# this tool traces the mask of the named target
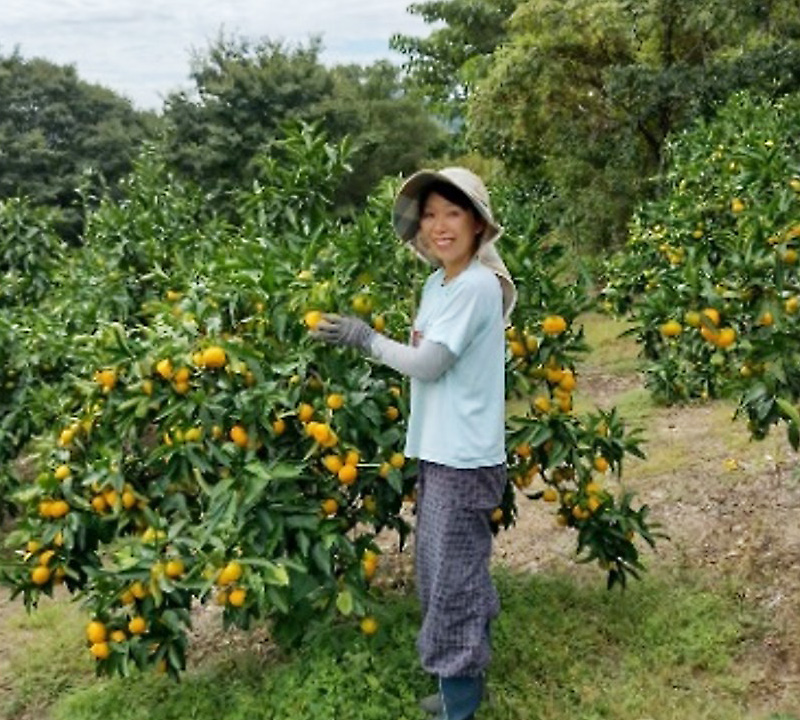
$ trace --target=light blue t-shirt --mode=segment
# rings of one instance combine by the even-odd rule
[[[405,451],[405,455],[457,468],[472,468],[497,465],[505,462],[504,425],[505,404],[504,329],[501,286],[495,274],[476,259],[452,280],[444,284],[444,271],[438,268],[425,282],[411,341],[418,345],[423,339],[443,344],[458,358],[452,367],[435,381],[411,379],[410,412]]]

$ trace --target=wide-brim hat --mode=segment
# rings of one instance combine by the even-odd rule
[[[493,271],[499,279],[503,293],[503,314],[507,323],[516,301],[517,293],[511,276],[494,245],[504,230],[493,217],[488,190],[480,177],[466,168],[450,167],[439,170],[421,170],[412,175],[403,183],[396,197],[393,210],[393,226],[398,236],[409,244],[428,264],[439,265],[438,261],[431,249],[427,247],[420,233],[420,195],[426,187],[435,182],[443,182],[453,185],[465,194],[486,224],[479,240],[479,247],[476,255],[479,261]]]

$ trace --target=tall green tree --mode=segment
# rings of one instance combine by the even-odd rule
[[[383,61],[369,67],[351,66],[326,67],[320,60],[321,43],[314,38],[306,45],[292,47],[268,39],[256,42],[222,37],[194,60],[191,76],[195,86],[192,91],[173,94],[166,101],[167,151],[173,165],[185,176],[224,196],[226,192],[250,183],[259,173],[254,159],[282,135],[285,124],[300,121],[319,125],[334,142],[348,135],[353,145],[352,172],[338,199],[341,205],[353,205],[363,200],[378,180],[385,175],[411,171],[435,148],[442,131],[426,112],[422,103],[407,93],[398,69]]]
[[[788,0],[757,2],[750,0],[530,0],[519,7],[508,25],[509,40],[492,55],[490,69],[469,99],[469,141],[486,154],[500,156],[510,169],[547,178],[562,200],[561,219],[575,237],[593,244],[609,244],[623,232],[633,205],[647,192],[649,179],[660,170],[666,137],[703,113],[708,115],[734,91],[749,87],[777,95],[791,91],[800,85],[800,5]]]
[[[142,141],[154,128],[156,121],[154,115],[136,111],[129,101],[106,88],[80,80],[74,67],[58,65],[43,59],[25,59],[16,51],[9,56],[0,56],[0,199],[25,195],[34,204],[61,208],[65,211],[67,232],[74,235],[80,226],[78,188],[84,184],[87,172],[112,184],[128,171]]]
[[[397,34],[392,37],[389,46],[407,56],[405,67],[413,84],[432,105],[435,111],[452,123],[457,128],[464,119],[466,102],[477,81],[485,76],[492,53],[507,39],[507,21],[522,0],[430,0],[410,5],[408,11],[435,27],[426,38]]]

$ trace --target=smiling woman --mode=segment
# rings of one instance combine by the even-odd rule
[[[302,0],[289,4],[264,3],[260,0],[232,0],[222,3],[205,0],[172,0],[169,4],[150,7],[134,0],[72,0],[53,5],[49,0],[11,0],[3,6],[3,22],[0,28],[0,47],[18,47],[23,55],[41,57],[63,64],[74,64],[83,78],[109,87],[131,99],[136,106],[145,109],[159,109],[165,96],[186,83],[189,73],[192,53],[223,33],[245,33],[250,37],[273,37],[301,43],[314,35],[322,35],[329,50],[323,53],[324,62],[369,64],[379,59],[392,59],[401,57],[389,49],[389,38],[396,32],[421,34],[426,26],[422,20],[406,12],[407,0],[381,0],[367,4],[356,0]]]

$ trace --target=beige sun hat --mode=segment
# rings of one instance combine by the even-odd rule
[[[486,224],[479,241],[479,248],[476,255],[479,261],[493,271],[499,279],[502,288],[504,320],[508,323],[518,295],[510,274],[495,246],[497,239],[502,235],[503,229],[493,217],[488,190],[480,177],[463,167],[449,167],[439,170],[422,170],[409,177],[398,191],[393,210],[393,226],[398,236],[409,244],[428,264],[437,265],[438,261],[425,243],[419,232],[419,197],[425,187],[434,182],[441,181],[455,186],[468,197]]]

